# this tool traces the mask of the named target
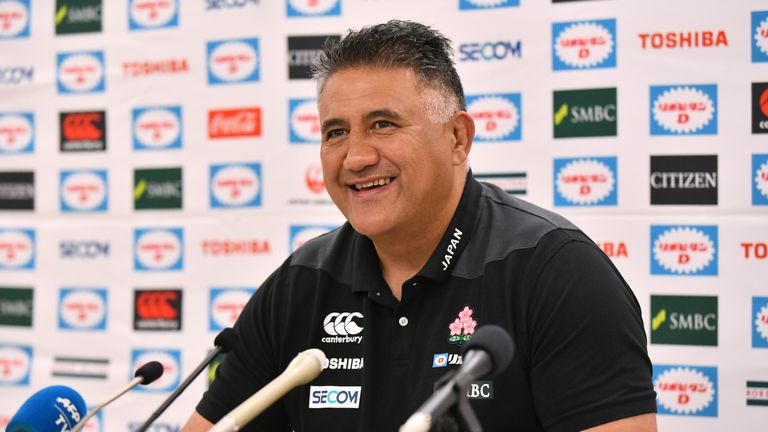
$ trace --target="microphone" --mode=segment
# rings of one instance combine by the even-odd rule
[[[135,432],[145,432],[150,425],[168,408],[203,370],[206,367],[210,364],[219,353],[225,353],[230,351],[237,344],[237,333],[231,328],[224,328],[216,337],[214,341],[215,347],[179,386],[152,414]]]
[[[509,334],[500,326],[488,325],[479,328],[462,350],[463,363],[456,373],[443,378],[448,379],[400,428],[398,432],[428,432],[436,419],[444,414],[465,396],[468,386],[474,381],[483,377],[492,377],[503,371],[509,366],[514,354],[514,344]]]
[[[127,385],[111,396],[93,407],[91,411],[72,429],[72,432],[79,432],[91,418],[107,405],[139,384],[144,385],[150,384],[156,380],[162,375],[164,370],[162,364],[156,361],[152,361],[143,365],[135,371],[134,379],[130,381]]]
[[[82,415],[86,414],[86,403],[78,392],[67,386],[56,385],[47,387],[37,392],[27,399],[7,425],[6,432],[69,432],[80,420]]]
[[[319,375],[327,361],[325,354],[320,349],[309,349],[300,353],[290,362],[285,371],[217,422],[209,432],[235,432],[241,429],[280,398],[294,388],[308,383],[313,380]]]

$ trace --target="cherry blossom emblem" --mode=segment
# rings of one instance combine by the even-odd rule
[[[470,340],[479,322],[472,318],[474,311],[470,306],[466,306],[458,313],[458,317],[453,322],[449,324],[450,335],[448,341],[452,344],[462,344]]]

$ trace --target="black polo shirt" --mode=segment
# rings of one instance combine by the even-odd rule
[[[239,343],[219,367],[217,376],[196,410],[213,423],[283,371],[297,353],[311,347],[323,350],[330,363],[316,380],[291,392],[244,430],[277,431],[394,431],[432,394],[436,381],[449,370],[459,367],[461,348],[479,325],[494,324],[504,327],[514,338],[518,350],[510,367],[494,379],[475,383],[468,391],[473,407],[486,431],[576,431],[625,417],[656,411],[655,396],[640,309],[635,297],[608,258],[579,230],[564,218],[506,194],[494,186],[478,183],[470,174],[457,210],[440,243],[423,269],[403,285],[401,302],[395,299],[384,281],[372,242],[347,224],[302,246],[258,289],[234,326],[239,330]]]

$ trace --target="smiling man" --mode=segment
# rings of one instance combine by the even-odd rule
[[[563,218],[474,180],[467,162],[474,133],[473,119],[466,113],[463,90],[451,58],[450,42],[441,34],[416,22],[393,21],[349,33],[340,43],[327,45],[315,66],[322,133],[321,158],[327,190],[348,221],[341,228],[304,244],[264,283],[244,309],[236,325],[240,344],[227,356],[184,431],[203,431],[280,373],[298,352],[317,346],[330,358],[326,370],[312,383],[291,392],[244,430],[268,431],[395,431],[432,392],[439,377],[461,364],[461,348],[480,325],[495,324],[504,327],[517,343],[517,354],[510,367],[492,380],[473,383],[470,402],[487,431],[655,431],[655,398],[640,309],[634,295],[608,259],[580,230]]]

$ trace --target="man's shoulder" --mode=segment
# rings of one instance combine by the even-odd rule
[[[343,252],[353,249],[357,234],[348,222],[337,228],[307,241],[296,250],[285,264],[289,267],[302,267],[318,271],[325,271],[331,274],[337,279],[347,280],[351,274],[349,270],[351,255]]]

